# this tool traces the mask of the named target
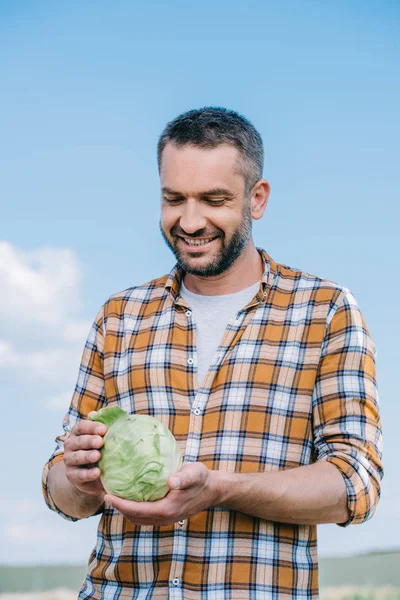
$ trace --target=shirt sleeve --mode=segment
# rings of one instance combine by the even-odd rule
[[[91,411],[96,411],[105,406],[106,402],[104,387],[104,305],[98,313],[92,325],[84,347],[77,382],[68,411],[63,420],[63,434],[56,437],[56,445],[54,450],[43,470],[42,477],[42,489],[45,501],[48,507],[67,520],[77,521],[77,518],[69,516],[58,509],[51,496],[48,485],[48,475],[52,466],[64,458],[64,443],[70,434],[72,427],[79,421],[86,418]]]
[[[349,290],[344,289],[340,293],[328,316],[322,348],[318,372],[312,398],[314,441],[317,460],[325,460],[337,466],[345,481],[348,497],[349,520],[339,525],[343,527],[367,521],[374,513],[380,496],[380,484],[383,476],[382,455],[382,426],[380,416],[375,364],[376,350],[355,298]]]

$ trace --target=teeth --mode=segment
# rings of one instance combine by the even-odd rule
[[[193,246],[199,246],[204,245],[216,238],[210,238],[202,240],[194,240],[186,238],[184,238],[185,242],[190,245]]]

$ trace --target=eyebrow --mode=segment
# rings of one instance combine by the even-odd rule
[[[230,190],[223,188],[212,188],[214,189],[207,190],[193,195],[200,197],[223,196],[227,196],[232,197],[235,195]],[[185,196],[180,192],[176,191],[168,187],[163,187],[162,190],[163,193],[180,196]]]

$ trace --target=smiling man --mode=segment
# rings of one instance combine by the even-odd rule
[[[222,108],[206,108],[182,114],[166,126],[157,146],[162,195],[160,230],[177,263],[169,274],[113,295],[100,309],[87,339],[77,385],[55,450],[43,471],[43,491],[48,506],[70,521],[101,513],[97,540],[79,598],[171,598],[193,600],[318,598],[317,523],[336,523],[342,526],[364,522],[373,515],[380,495],[382,441],[375,373],[375,348],[352,292],[332,282],[276,262],[262,249],[254,247],[251,222],[264,216],[270,189],[262,175],[263,147],[260,135],[246,118]],[[97,466],[106,426],[87,420],[89,413],[108,405],[118,405],[129,412],[153,415],[173,432],[185,458],[183,469],[169,478],[170,492],[160,501],[136,503],[105,493]]]
[[[222,282],[228,282],[233,292],[242,289],[242,281],[234,291],[233,272],[244,274],[246,261],[256,267],[256,275],[259,281],[262,271],[262,264],[253,243],[249,243],[252,230],[252,218],[261,218],[265,208],[269,192],[269,184],[256,175],[257,184],[252,196],[241,170],[237,149],[225,143],[210,149],[187,145],[180,147],[167,143],[163,151],[161,167],[162,196],[162,220],[160,226],[162,235],[186,274],[185,279],[188,287],[201,288],[200,292],[204,294],[215,288],[216,277]],[[218,289],[218,294],[226,293],[227,289]],[[220,184],[217,188],[215,182]]]

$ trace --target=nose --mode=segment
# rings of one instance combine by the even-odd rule
[[[192,234],[199,230],[203,229],[207,226],[207,221],[205,217],[202,213],[201,208],[194,202],[186,202],[183,207],[183,211],[180,218],[179,222],[180,228],[188,234]]]

